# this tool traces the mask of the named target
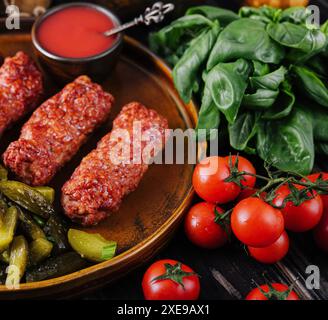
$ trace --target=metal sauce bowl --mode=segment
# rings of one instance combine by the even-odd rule
[[[95,55],[83,58],[70,58],[59,56],[43,48],[39,42],[37,36],[37,29],[47,17],[63,9],[76,6],[82,6],[95,9],[108,16],[113,21],[114,26],[118,26],[122,23],[114,13],[107,9],[98,5],[90,3],[77,2],[62,5],[54,7],[38,18],[33,25],[32,30],[32,42],[39,61],[43,69],[48,73],[54,77],[54,79],[61,83],[66,83],[71,81],[80,75],[87,75],[95,81],[100,82],[110,75],[110,72],[117,62],[121,49],[123,41],[123,37],[122,34],[118,34],[116,40],[110,48],[105,51]]]

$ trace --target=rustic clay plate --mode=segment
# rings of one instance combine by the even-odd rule
[[[0,298],[8,298],[12,299],[28,297],[60,297],[73,295],[105,284],[123,275],[144,263],[158,252],[168,241],[181,220],[184,211],[190,203],[193,193],[191,183],[193,165],[152,165],[149,169],[136,191],[127,197],[119,211],[98,226],[88,230],[102,234],[106,239],[118,241],[118,255],[111,260],[97,264],[74,273],[47,281],[23,284],[16,290],[9,290],[4,286],[0,286]],[[57,210],[61,211],[59,200],[61,186],[70,176],[83,157],[96,146],[97,141],[110,130],[113,118],[117,115],[123,105],[136,100],[156,110],[168,119],[170,128],[180,128],[184,129],[194,127],[197,120],[197,111],[193,102],[187,105],[182,102],[174,88],[169,68],[158,58],[133,39],[126,37],[123,52],[116,68],[102,85],[104,89],[112,93],[116,99],[110,121],[99,129],[82,148],[78,155],[59,172],[51,184],[56,190]],[[30,34],[0,34],[0,53],[3,57],[12,55],[19,50],[23,50],[33,57]],[[24,120],[6,133],[0,142],[0,153],[4,151],[9,143],[17,138]],[[47,95],[51,95],[61,88],[47,79]]]

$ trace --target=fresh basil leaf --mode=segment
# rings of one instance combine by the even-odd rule
[[[323,51],[322,50],[322,55],[327,58],[328,56],[328,20],[321,26],[320,30],[326,35],[326,45]]]
[[[285,80],[285,76],[287,72],[287,69],[283,66],[281,66],[281,67],[274,71],[261,76],[251,77],[250,80],[251,88],[255,89],[263,88],[261,89],[279,90],[278,89],[281,83]]]
[[[247,146],[243,151],[248,154],[255,155],[257,154],[256,149],[255,147],[251,147]]]
[[[295,107],[292,112],[288,117],[281,120],[269,121],[262,121],[259,125],[257,136],[257,152],[262,159],[267,162],[282,170],[306,175],[310,173],[313,167],[314,157],[313,128],[311,118],[308,113],[305,112],[299,108]]]
[[[296,99],[295,96],[287,84],[285,85],[284,86],[285,81],[283,84],[279,94],[273,106],[263,113],[262,118],[268,120],[275,120],[283,118],[288,116],[291,112],[293,108]]]
[[[229,123],[233,123],[237,116],[243,96],[247,87],[247,80],[252,69],[251,63],[244,59],[239,59],[233,63],[220,63],[213,68],[208,74],[206,78],[206,87],[210,90],[213,100],[218,108],[225,116]]]
[[[257,124],[259,117],[259,113],[249,112],[245,111],[238,115],[236,121],[232,124],[228,125],[230,145],[235,149],[241,151],[245,150],[251,138],[253,138],[256,133],[257,129]]]
[[[318,74],[323,77],[324,77],[328,78],[328,66],[326,62],[328,55],[325,58],[324,54],[320,54],[313,57],[306,62],[306,66],[311,69]]]
[[[249,18],[264,21],[262,22],[267,22],[276,21],[279,17],[282,11],[282,10],[267,6],[264,6],[257,8],[246,6],[240,8],[239,13],[240,16],[245,18]]]
[[[188,46],[190,41],[196,37],[202,32],[204,28],[213,26],[213,22],[205,17],[201,15],[191,15],[187,16],[184,16],[174,21],[169,25],[163,28],[159,32],[151,33],[149,37],[149,45],[152,51],[159,54],[164,57],[170,57],[171,60],[176,61],[175,56],[180,57]]]
[[[319,30],[313,29],[315,30],[309,30],[304,41],[302,47],[304,48],[297,49],[293,49],[288,53],[287,58],[288,59],[297,63],[303,62],[310,59],[311,58],[319,53],[325,49],[327,37]]]
[[[317,29],[309,29],[302,25],[298,25],[288,22],[281,23],[270,23],[267,27],[267,31],[271,38],[280,44],[286,47],[294,49],[289,52],[288,55],[289,60],[296,62],[300,62],[305,60],[316,54],[322,50],[325,46],[326,42],[326,38],[325,34],[321,31]]]
[[[182,57],[176,65],[173,70],[173,77],[175,86],[184,102],[188,103],[190,100],[192,95],[193,89],[197,83],[197,76],[200,72],[200,69],[205,63],[211,50],[220,31],[221,30],[217,22],[214,27],[209,30],[206,30],[198,36],[190,47],[186,51]]]
[[[324,34],[328,34],[328,19],[320,28],[320,29]]]
[[[189,46],[189,42],[184,43],[183,41],[179,47],[174,50],[176,51],[171,51],[168,49],[162,52],[156,52],[160,54],[161,54],[166,61],[170,66],[174,66],[180,59]],[[163,53],[164,52],[166,53]]]
[[[298,81],[298,86],[301,91],[306,93],[310,98],[318,103],[323,106],[328,107],[328,89],[326,84],[321,80],[317,74],[309,69],[304,67],[294,66],[292,70]]]
[[[284,22],[282,23],[270,23],[267,27],[267,31],[271,38],[279,43],[284,46],[298,49],[303,48],[304,43],[303,42],[309,30],[304,26],[298,25],[288,22]]]
[[[238,15],[243,18],[247,18],[253,15],[260,15],[260,13],[259,8],[257,8],[249,6],[242,6],[239,10]]]
[[[303,103],[302,108],[306,110],[312,117],[313,129],[314,140],[318,141],[327,142],[328,142],[328,114],[327,109],[317,104],[313,103],[310,102],[312,101],[308,101]]]
[[[252,62],[253,64],[253,69],[254,69],[253,73],[253,77],[262,76],[269,73],[270,72],[270,68],[268,64],[260,62],[260,61],[253,60]]]
[[[243,100],[242,104],[249,109],[257,110],[262,111],[268,109],[274,105],[280,93],[279,88],[281,84],[285,80],[285,76],[287,72],[285,67],[281,66],[280,68],[270,73],[260,76],[250,78],[250,83],[251,89],[256,91],[253,93],[249,93],[245,94]]]
[[[328,57],[328,19],[321,27],[320,29],[326,37],[326,42],[325,46],[320,53],[308,60],[306,63],[309,66],[316,72],[324,76],[328,77],[328,67],[326,61]]]
[[[265,25],[263,22],[247,18],[242,18],[232,22],[221,32],[211,53],[207,63],[207,70],[211,69],[220,62],[229,62],[241,58],[260,61],[266,63],[272,63],[276,64],[280,63],[284,56],[284,48],[278,44],[269,37],[265,29]]]
[[[312,14],[311,10],[308,9],[304,7],[291,7],[282,11],[282,12],[279,17],[279,22],[290,22],[296,24],[304,24],[308,21],[307,20]]]
[[[220,121],[220,113],[212,98],[210,90],[205,86],[204,90],[204,94],[203,94],[201,107],[199,112],[199,116],[197,125],[196,130],[201,129],[206,129],[206,139],[210,138],[210,130],[212,129],[216,129],[219,127]],[[202,135],[200,138],[204,138]]]
[[[279,94],[279,90],[261,89],[257,89],[255,93],[249,94],[245,94],[241,103],[249,109],[258,110],[260,111],[265,110],[269,108],[273,105],[277,98]]]
[[[200,6],[192,7],[187,10],[186,15],[190,15],[199,14],[204,16],[211,20],[218,20],[222,26],[226,26],[227,25],[233,21],[239,19],[239,16],[235,13],[233,11],[217,7],[203,5],[205,6]]]
[[[328,20],[323,24],[322,24],[321,28],[320,28],[323,33],[327,35],[328,35]]]

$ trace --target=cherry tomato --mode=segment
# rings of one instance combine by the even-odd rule
[[[218,214],[223,213],[222,209],[210,203],[203,202],[197,204],[192,207],[186,216],[184,226],[186,234],[190,241],[196,245],[200,247],[211,249],[220,247],[224,245],[228,240],[228,236],[223,226],[216,222],[215,221],[216,217],[215,208]]]
[[[256,171],[253,165],[245,158],[241,156],[238,156],[238,171],[242,171],[250,173],[254,175],[256,174]],[[247,175],[243,175],[242,177],[241,184],[246,187],[248,188],[252,188],[254,187],[256,182],[256,178],[255,176]],[[227,164],[230,165],[230,160],[233,166],[234,165],[235,165],[237,158],[237,156],[233,155],[232,156],[228,156],[224,158]]]
[[[262,263],[268,264],[272,264],[277,262],[284,258],[284,256],[288,253],[289,245],[289,239],[287,233],[284,231],[278,239],[274,243],[267,247],[261,248],[256,248],[248,246],[248,249],[251,256],[256,260]]]
[[[325,207],[322,217],[319,223],[314,229],[314,239],[318,247],[323,250],[327,252],[328,252],[328,207]]]
[[[239,195],[240,191],[240,187],[236,184],[232,182],[225,182],[224,180],[230,176],[230,171],[229,166],[226,162],[224,158],[215,156],[211,157],[205,158],[197,165],[193,174],[193,185],[196,192],[201,198],[208,202],[218,203],[221,204],[229,202],[235,199]]]
[[[323,203],[323,214],[319,223],[315,228],[314,231],[314,239],[319,248],[323,250],[328,252],[328,195],[320,195],[321,198]],[[315,174],[310,175],[307,177],[310,181],[315,182],[321,174],[321,176],[323,180],[328,180],[328,173],[317,173]]]
[[[287,285],[279,283],[272,283],[270,289],[270,286],[266,284],[260,286],[261,290],[259,288],[255,288],[247,295],[246,300],[299,300],[299,298],[297,294],[292,290],[290,292],[288,296],[286,298],[289,288]],[[268,297],[267,297],[260,291],[262,290],[270,296]]]
[[[282,214],[283,213],[285,224],[286,229],[296,232],[304,232],[314,228],[319,222],[321,218],[323,211],[323,204],[320,196],[316,195],[313,199],[307,200],[298,206],[294,205],[292,201],[288,201],[285,207],[281,209]],[[282,185],[276,192],[276,196],[273,202],[274,205],[279,207],[283,204],[284,200],[291,192],[287,185]],[[294,186],[298,189],[301,189],[305,187],[297,185]]]
[[[284,220],[280,211],[274,208],[261,199],[253,197],[242,200],[242,201],[237,204],[233,210],[231,217],[231,226],[234,233],[239,240],[248,246],[257,247],[266,247],[274,243],[281,235],[284,230]]]
[[[169,259],[164,260],[160,260],[152,264],[145,273],[142,281],[142,285],[144,296],[146,300],[195,300],[199,297],[200,289],[200,285],[198,276],[193,271],[191,268],[177,261]]]
[[[328,180],[328,173],[322,172],[320,173],[315,173],[308,176],[307,177],[310,181],[315,182],[321,175],[321,179],[325,181]],[[326,195],[321,195],[321,196],[323,203],[324,207],[328,207],[328,194]],[[306,181],[306,179],[302,179],[302,181]]]

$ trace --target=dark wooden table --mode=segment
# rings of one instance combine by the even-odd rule
[[[272,266],[267,266],[259,263],[248,257],[243,247],[238,244],[232,244],[222,249],[208,251],[197,248],[187,240],[181,228],[165,250],[145,266],[133,271],[115,283],[106,286],[102,289],[81,297],[85,299],[143,299],[141,284],[143,274],[150,263],[163,258],[176,259],[190,266],[200,275],[201,287],[201,299],[243,299],[250,289],[254,287],[253,280],[260,284],[264,282],[263,273],[266,273],[267,278],[271,281],[288,283],[295,282],[295,288],[300,296],[304,299],[328,299],[328,257],[317,249],[310,234],[291,235],[291,247],[287,257],[282,262]],[[309,290],[305,288],[306,268],[310,265],[314,265],[320,267],[320,290]],[[147,37],[147,30],[142,28],[129,34],[145,42]],[[236,9],[236,2],[228,0],[206,2]],[[328,12],[326,0],[321,0],[321,9],[322,18],[325,19]],[[319,4],[318,0],[313,3]]]

